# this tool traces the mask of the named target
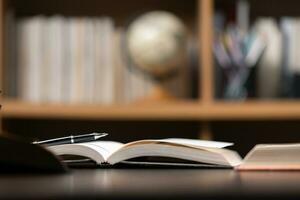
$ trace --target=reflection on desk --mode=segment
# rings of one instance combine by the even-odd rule
[[[126,199],[141,199],[146,198],[151,199],[155,198],[190,199],[203,199],[254,198],[256,199],[260,197],[263,199],[277,197],[287,199],[300,197],[299,184],[300,186],[300,172],[237,172],[232,170],[194,169],[128,169],[82,169],[75,170],[68,174],[54,175],[24,175],[20,174],[0,175],[0,183],[1,187],[0,194],[0,199],[9,198],[29,198],[47,199],[51,198],[66,199],[68,198],[89,199],[97,198],[102,199],[115,199],[119,198]]]

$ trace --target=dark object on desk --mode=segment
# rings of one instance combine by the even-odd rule
[[[34,145],[26,142],[18,138],[11,135],[0,135],[0,172],[22,172],[26,171],[35,172],[45,172],[54,173],[65,172],[67,168],[65,166],[56,156],[42,147],[38,145]]]
[[[33,142],[33,144],[37,144],[49,146],[55,145],[70,144],[79,143],[90,142],[98,140],[100,138],[104,137],[108,135],[107,133],[91,133],[89,134],[77,135],[73,136],[73,135],[65,137],[50,139],[42,141],[37,141]]]

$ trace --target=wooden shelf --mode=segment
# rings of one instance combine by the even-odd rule
[[[235,102],[216,102],[211,105],[209,109],[210,119],[215,120],[300,120],[300,101],[282,100],[274,100],[270,101],[256,100],[257,101]]]
[[[188,120],[193,119],[197,119],[198,115],[194,109],[198,107],[196,102],[186,102],[182,103],[178,102],[158,103],[153,103],[117,105],[110,105],[106,106],[100,105],[88,105],[84,104],[68,105],[40,104],[24,103],[16,101],[4,101],[2,113],[3,118],[33,118],[78,119],[96,119],[135,120],[142,120],[146,119],[151,120],[159,120],[163,119],[168,120],[184,119]]]
[[[237,102],[217,102],[209,104],[203,104],[195,101],[183,102],[162,102],[138,104],[118,105],[111,105],[107,106],[99,105],[65,105],[43,104],[36,104],[13,101],[4,101],[3,106],[2,115],[4,119],[11,118],[34,118],[73,119],[96,120],[200,120],[204,121],[225,120],[300,120],[300,101],[259,101]]]

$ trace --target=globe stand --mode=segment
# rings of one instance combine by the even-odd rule
[[[138,99],[135,103],[144,104],[149,104],[174,101],[176,101],[179,99],[174,95],[172,94],[165,88],[159,83],[158,83],[154,85],[149,92],[149,94],[145,96]]]
[[[177,98],[169,92],[169,91],[162,87],[158,85],[157,85],[153,87],[149,93],[150,94],[146,97],[148,100],[155,101],[165,101],[174,100]]]

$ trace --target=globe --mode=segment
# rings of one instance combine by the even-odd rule
[[[142,15],[135,20],[129,25],[126,36],[128,55],[136,66],[156,76],[162,76],[177,68],[183,60],[186,43],[186,30],[182,21],[172,13],[164,11],[153,11]]]

